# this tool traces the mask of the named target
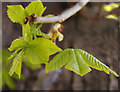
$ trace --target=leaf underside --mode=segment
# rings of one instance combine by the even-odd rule
[[[46,70],[47,72],[50,71],[63,67],[65,64],[65,68],[74,72],[82,76],[86,74],[92,70],[88,67],[94,68],[98,70],[106,72],[107,74],[111,73],[118,77],[118,75],[112,70],[108,67],[93,56],[86,52],[82,50],[78,49],[67,49],[62,51],[52,59],[46,66]]]

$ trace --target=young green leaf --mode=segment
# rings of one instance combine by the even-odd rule
[[[22,51],[20,51],[18,55],[14,58],[12,67],[11,68],[9,72],[9,75],[12,76],[14,72],[19,76],[20,79],[21,73],[21,69],[22,57],[24,53],[23,49]]]
[[[119,7],[119,3],[110,3],[112,4],[104,5],[103,7],[105,11],[109,12],[113,10],[114,9]]]
[[[25,54],[29,60],[32,64],[36,64],[47,63],[49,59],[49,56],[56,53],[56,52],[61,51],[61,49],[55,45],[52,41],[49,40],[44,38],[38,38],[34,40],[29,44],[29,47],[25,49]]]
[[[18,38],[14,40],[11,45],[8,49],[11,51],[15,50],[19,48],[24,48],[28,46],[28,43],[26,42],[21,38]]]
[[[8,59],[8,60],[11,59],[16,56],[21,49],[20,47],[19,49],[18,49],[12,53]]]
[[[25,41],[27,42],[31,42],[32,40],[32,34],[30,30],[30,26],[28,22],[27,24],[22,25],[23,31],[23,36]]]
[[[46,7],[44,7],[41,1],[37,2],[39,1],[33,1],[35,2],[31,2],[25,9],[25,12],[27,17],[33,15],[31,14],[36,14],[38,16],[42,16],[43,12],[45,11]]]
[[[67,49],[61,52],[53,58],[50,62],[50,63],[47,64],[46,69],[47,72],[50,71],[63,67],[65,64],[65,68],[69,70],[73,71],[78,74],[82,76],[91,71],[91,70],[88,66],[84,61],[77,51],[73,49]]]
[[[114,14],[109,14],[111,15],[107,15],[106,18],[110,19],[114,19],[119,21],[120,23],[120,17],[116,17],[118,16]]]
[[[101,62],[93,56],[90,54],[82,50],[78,49],[77,50],[81,55],[83,59],[87,65],[98,70],[106,72],[107,74],[111,73],[118,77],[118,75],[112,70],[107,66]]]
[[[29,68],[33,70],[38,69],[42,68],[41,67],[41,65],[39,64],[34,64],[30,63],[27,57],[23,57],[23,63]]]
[[[42,30],[37,29],[39,30],[35,29],[37,30],[31,30],[31,31],[34,35],[41,36],[48,38],[51,38],[49,35],[42,32],[40,31]]]
[[[65,65],[65,68],[74,72],[82,76],[86,74],[92,70],[87,66],[89,66],[98,70],[106,72],[108,75],[109,73],[110,72],[116,76],[118,77],[118,75],[108,67],[97,59],[91,55],[84,51],[79,49],[67,49],[61,52],[52,59],[46,66],[46,70],[47,72],[50,71],[60,68]]]
[[[7,14],[10,19],[11,19],[11,21],[22,24],[25,23],[23,21],[25,17],[24,14],[24,8],[20,5],[8,5],[7,8],[8,6]]]
[[[66,49],[62,51],[53,58],[46,66],[46,72],[55,70],[64,66],[69,60],[69,55],[70,49]]]
[[[84,61],[81,55],[82,54],[78,54],[80,53],[75,49],[71,49],[69,52],[69,60],[65,67],[66,69],[71,70],[78,74],[82,76],[86,74],[92,70],[89,68],[89,67]]]

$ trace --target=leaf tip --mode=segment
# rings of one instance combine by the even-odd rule
[[[117,73],[110,69],[110,71],[108,71],[117,77],[119,77],[119,75]]]
[[[13,75],[13,72],[10,70],[8,74],[11,76]]]
[[[8,48],[9,51],[12,51],[10,50],[12,49]]]

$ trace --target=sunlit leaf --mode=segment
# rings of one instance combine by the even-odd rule
[[[9,75],[12,76],[14,72],[19,76],[20,79],[21,73],[21,69],[22,57],[24,53],[23,49],[22,51],[20,51],[18,55],[14,58],[12,66],[9,72]]]
[[[119,7],[119,3],[110,3],[112,4],[104,5],[104,7],[103,7],[105,11],[109,12],[113,10],[114,9]]]
[[[8,59],[8,60],[11,59],[16,56],[21,49],[20,47],[19,49],[18,49],[12,53]]]
[[[47,63],[49,59],[49,56],[56,53],[57,52],[62,50],[58,47],[51,41],[47,39],[43,38],[38,38],[34,40],[29,44],[29,47],[25,49],[25,53],[27,57],[32,64],[36,64]]]
[[[41,1],[33,1],[35,2],[31,2],[25,9],[25,13],[26,11],[27,16],[29,16],[33,14],[35,14],[39,16],[42,16],[43,12],[45,11],[46,7],[44,7]]]
[[[23,36],[25,41],[30,42],[32,41],[32,34],[30,30],[30,26],[28,22],[27,24],[22,25],[23,31]]]
[[[28,43],[23,40],[25,39],[19,38],[18,38],[14,40],[8,49],[10,50],[8,51],[12,51],[15,50],[19,48],[24,48],[28,46]]]
[[[65,67],[67,69],[73,71],[78,74],[82,76],[86,74],[92,70],[88,67],[88,66],[84,61],[82,57],[79,53],[77,49],[73,50],[75,49],[71,49],[69,53],[69,60]]]
[[[47,64],[46,69],[47,72],[50,71],[63,67],[65,64],[65,68],[69,70],[73,71],[78,74],[82,76],[91,71],[91,70],[88,66],[84,61],[81,56],[77,51],[78,50],[71,49],[67,49],[61,52],[53,58],[50,62],[50,63]]]
[[[7,13],[8,17],[12,20],[11,21],[22,24],[25,23],[23,21],[25,17],[24,14],[24,8],[20,5],[7,5],[8,8]]]
[[[34,35],[46,37],[47,38],[51,38],[51,36],[49,36],[49,35],[42,32],[40,31],[42,30],[37,29],[35,30],[31,30],[31,31]]]
[[[47,72],[50,71],[63,67],[65,64],[65,68],[74,72],[82,76],[86,74],[92,70],[87,66],[89,66],[98,70],[106,72],[108,75],[109,73],[110,72],[116,76],[118,77],[118,75],[108,67],[97,59],[90,54],[82,50],[78,49],[67,49],[62,51],[52,59],[46,66],[46,70]]]
[[[106,72],[107,74],[111,73],[118,77],[118,75],[112,70],[107,66],[101,62],[92,55],[82,50],[78,49],[77,48],[78,51],[81,55],[83,59],[87,65],[98,70]]]
[[[109,19],[114,19],[120,21],[120,18],[115,15],[116,14],[112,14],[105,17]]]

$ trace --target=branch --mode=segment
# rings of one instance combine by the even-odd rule
[[[29,17],[29,23],[31,24],[44,23],[49,23],[62,22],[69,18],[70,17],[75,14],[79,11],[87,4],[89,0],[84,0],[83,2],[79,2],[75,5],[69,9],[68,9],[60,14],[61,15],[50,17],[40,17],[34,14]]]

